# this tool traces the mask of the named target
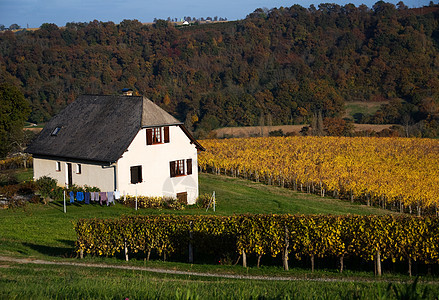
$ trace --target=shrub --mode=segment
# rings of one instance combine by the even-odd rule
[[[184,209],[184,205],[178,201],[179,200],[173,197],[163,197],[162,200],[163,208],[167,209],[176,210],[182,210]]]
[[[47,176],[43,176],[37,180],[36,181],[37,186],[41,195],[45,197],[49,197],[51,193],[57,186],[57,180],[55,179],[53,179]]]
[[[184,204],[179,203],[177,199],[172,197],[142,196],[137,196],[137,208],[163,208],[167,209],[180,210],[184,209]],[[135,207],[136,197],[130,196],[126,196],[124,200],[122,197],[119,201],[126,206],[131,207]]]
[[[63,190],[61,187],[57,186],[57,180],[46,176],[43,176],[36,181],[36,184],[38,188],[40,194],[45,198],[50,198],[55,200],[59,200],[62,199],[63,195]]]
[[[203,208],[207,208],[210,202],[212,197],[211,195],[206,193],[206,194],[199,195],[199,196],[196,200],[196,205],[199,207]]]

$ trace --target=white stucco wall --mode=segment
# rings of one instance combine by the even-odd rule
[[[170,126],[170,143],[151,145],[146,145],[146,129],[141,129],[121,158],[117,161],[117,180],[118,189],[122,194],[133,195],[156,196],[169,196],[176,197],[177,193],[183,192],[187,192],[188,204],[193,204],[198,196],[198,173],[197,150],[194,144],[190,144],[190,140],[181,129],[179,126]],[[183,160],[192,159],[192,175],[170,178],[170,161]],[[142,165],[142,182],[135,184],[131,184],[131,180],[130,167]]]
[[[58,185],[65,186],[67,181],[67,163],[72,163],[72,183],[81,186],[87,185],[93,187],[98,187],[102,191],[112,191],[115,189],[114,174],[115,173],[114,168],[97,164],[94,164],[77,161],[55,160],[38,158],[34,158],[33,164],[34,172],[34,181],[43,176],[47,176],[55,179],[58,181]],[[81,173],[77,174],[77,164],[81,164]],[[56,162],[60,162],[60,171],[56,171]]]

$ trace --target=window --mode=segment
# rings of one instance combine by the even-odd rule
[[[76,174],[81,174],[81,164],[77,164],[76,167]]]
[[[170,164],[170,176],[173,177],[188,175],[192,175],[192,159],[188,159],[185,161],[186,160],[181,160],[171,161]]]
[[[142,167],[140,166],[134,166],[130,168],[131,179],[131,183],[134,184],[141,183],[142,181]]]
[[[147,141],[147,145],[152,145],[156,144],[169,143],[169,127],[156,127],[154,128],[150,128],[146,130]]]
[[[60,162],[56,162],[56,171],[59,172],[61,171],[61,163]]]
[[[52,131],[51,136],[57,136],[59,132],[61,129],[61,127],[57,127]]]

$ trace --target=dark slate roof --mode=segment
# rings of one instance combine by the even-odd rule
[[[116,162],[128,147],[140,129],[146,127],[170,125],[184,126],[177,120],[145,97],[135,96],[102,96],[84,95],[77,99],[47,123],[39,135],[26,151],[36,156],[55,157],[104,162]],[[198,149],[203,150],[202,146],[186,131],[185,132]],[[54,136],[54,131],[57,127],[61,130]]]

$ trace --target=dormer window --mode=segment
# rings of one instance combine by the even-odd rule
[[[57,136],[59,132],[61,129],[61,127],[57,127],[52,131],[51,136]]]
[[[165,143],[169,143],[170,140],[169,135],[169,127],[165,126],[167,127],[158,127],[150,128],[146,129],[147,145],[161,144]]]

